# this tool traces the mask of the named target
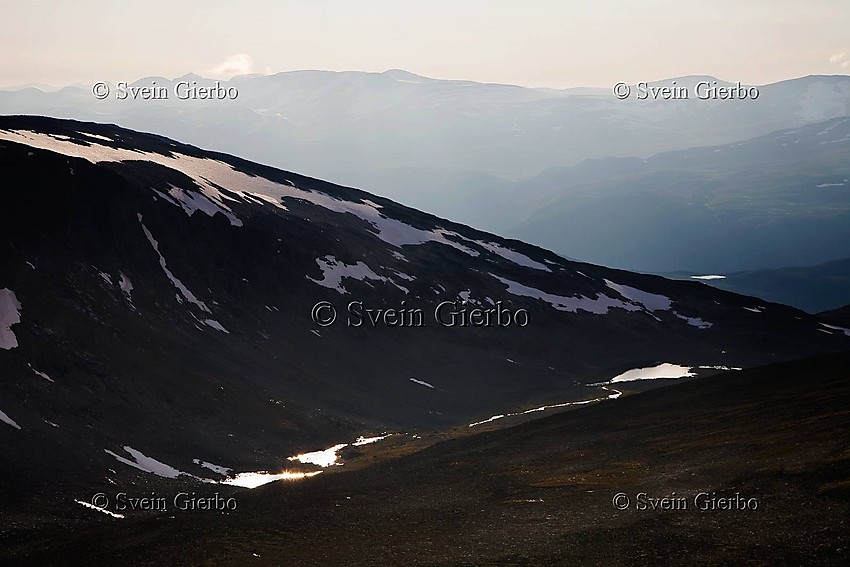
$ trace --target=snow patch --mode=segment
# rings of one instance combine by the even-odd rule
[[[828,324],[824,323],[819,324],[829,329],[843,332],[845,335],[850,336],[850,329],[845,328],[838,326]]]
[[[197,478],[187,473],[178,470],[166,464],[145,455],[129,446],[125,446],[122,448],[134,458],[130,460],[115,453],[107,449],[103,450],[120,462],[143,471],[165,478],[176,478],[182,475]]]
[[[49,381],[50,382],[54,382],[47,374],[39,371],[32,367],[32,366],[29,362],[28,364],[29,368],[37,375]]]
[[[125,517],[123,514],[115,513],[108,510],[104,508],[96,506],[88,502],[83,501],[76,499],[74,501],[79,504],[83,506],[100,512],[115,518],[122,519]]]
[[[232,469],[204,461],[200,459],[193,459],[193,463],[212,471],[223,476],[227,476],[232,470]]]
[[[343,443],[332,446],[327,449],[287,457],[289,461],[295,461],[307,464],[313,464],[325,468],[334,465],[342,465],[338,461],[338,452],[349,444]]]
[[[220,323],[213,319],[206,319],[202,322],[210,327],[226,334],[230,334]]]
[[[256,200],[266,203],[270,204],[282,210],[287,211],[289,210],[281,201],[275,198],[265,194],[249,192],[245,192],[245,195]]]
[[[160,264],[167,277],[178,290],[186,300],[195,305],[205,312],[210,313],[209,308],[190,291],[185,286],[171,271],[168,267],[165,259],[160,252],[158,243],[144,224],[142,215],[139,213],[137,215],[145,235],[155,251],[158,255]]]
[[[665,296],[647,292],[628,286],[615,283],[606,279],[604,279],[606,286],[616,291],[622,296],[631,301],[640,304],[649,311],[665,310],[669,310],[672,304],[671,299]]]
[[[22,307],[14,292],[6,288],[0,289],[0,348],[6,350],[10,350],[18,346],[16,335],[11,329],[12,326],[21,322],[20,313]]]
[[[252,489],[271,482],[279,480],[298,480],[320,474],[323,471],[305,472],[294,472],[286,471],[279,473],[270,473],[266,471],[261,471],[257,472],[246,472],[238,474],[221,482],[223,484],[232,485]]]
[[[686,322],[690,325],[702,329],[709,329],[713,324],[698,317],[691,317],[683,315],[675,311],[671,311],[672,301],[669,297],[658,294],[654,294],[632,287],[615,283],[609,280],[605,279],[605,285],[616,291],[622,296],[632,302],[639,304],[650,313],[657,311],[670,311],[678,318]]]
[[[128,300],[132,303],[132,297],[131,295],[134,288],[130,280],[123,272],[119,272],[120,277],[119,286],[122,291],[125,295]]]
[[[669,363],[663,363],[656,366],[650,367],[632,369],[616,376],[609,381],[593,384],[592,385],[600,386],[609,384],[642,380],[663,379],[675,379],[695,376],[690,367]]]
[[[689,317],[678,313],[674,311],[674,315],[680,319],[686,321],[690,325],[702,329],[707,329],[713,326],[713,323],[705,321],[703,319],[696,317]]]
[[[507,417],[507,414],[498,414],[486,419],[478,422],[471,423],[468,427],[473,427],[501,419]]]
[[[414,378],[409,378],[410,381],[423,386],[433,389],[435,388],[434,386],[427,382],[419,380]]]
[[[599,294],[595,300],[584,296],[574,297],[568,297],[551,294],[490,273],[490,275],[508,286],[507,291],[514,295],[539,299],[548,303],[557,310],[575,313],[580,310],[598,314],[606,314],[610,308],[619,308],[629,311],[639,311],[641,307],[614,299],[604,294]]]
[[[491,242],[472,240],[475,243],[492,253],[493,253],[518,265],[548,272],[552,271],[548,266],[536,261],[521,253],[516,251]]]
[[[98,140],[110,142],[114,142],[114,140],[113,139],[103,135],[88,133],[84,133],[80,132],[84,137],[93,139]]]
[[[393,284],[398,288],[408,294],[408,290],[396,283],[391,279],[377,274],[367,265],[360,261],[353,265],[348,265],[332,256],[326,256],[315,260],[322,272],[322,280],[313,279],[307,276],[307,279],[321,286],[333,289],[342,294],[349,293],[342,284],[343,278],[348,278],[360,281],[370,280]]]
[[[4,412],[0,409],[0,420],[9,425],[21,431],[21,427],[11,418]]]
[[[371,437],[367,437],[359,436],[356,441],[351,444],[354,446],[361,446],[366,445],[380,441],[390,436],[392,434],[386,434],[386,435]]]
[[[474,427],[508,417],[522,415],[554,409],[572,406],[576,406],[585,405],[602,401],[610,400],[619,398],[623,393],[613,388],[609,388],[603,385],[602,389],[610,392],[607,396],[584,400],[567,402],[543,406],[519,412],[495,415],[485,420],[469,424],[468,427]]]

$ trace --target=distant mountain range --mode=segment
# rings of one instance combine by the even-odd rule
[[[850,114],[850,76],[812,76],[761,86],[759,100],[719,101],[691,100],[661,101],[616,100],[610,89],[549,89],[433,79],[394,69],[384,73],[296,71],[267,76],[240,76],[221,84],[238,88],[238,99],[218,101],[176,100],[173,94],[166,100],[115,100],[115,84],[107,100],[97,100],[89,88],[73,86],[46,93],[33,87],[0,93],[0,114],[44,114],[52,116],[113,122],[127,127],[151,131],[275,165],[350,184],[368,184],[410,167],[455,171],[457,175],[475,173],[511,179],[530,177],[549,167],[573,165],[585,159],[612,156],[647,157],[660,151],[732,142],[778,130]],[[209,86],[215,82],[194,74],[178,78],[151,77],[130,83],[137,87],[156,85],[172,93],[177,82]],[[418,193],[394,183],[371,188],[401,199]],[[699,80],[714,81],[714,77],[680,77],[655,83],[686,85]]]
[[[240,76],[221,84],[239,89],[237,100],[125,100],[114,100],[116,85],[106,100],[96,100],[89,87],[72,86],[46,93],[33,87],[0,92],[0,114],[39,114],[111,123],[170,137],[370,191],[454,220],[537,243],[571,257],[640,271],[731,271],[813,264],[850,255],[840,242],[846,242],[847,147],[848,124],[828,120],[850,115],[850,76],[812,76],[761,86],[758,100],[617,100],[609,89],[545,89],[433,79],[394,69],[383,73],[298,71],[266,76]],[[215,83],[196,74],[174,79],[151,77],[132,83],[135,88],[154,85],[172,93],[175,83],[208,86]],[[690,85],[715,78],[696,76],[658,81],[657,85]]]
[[[758,297],[768,301],[790,305],[814,313],[834,310],[850,304],[850,259],[844,259],[807,267],[793,267],[770,270],[756,270],[732,273],[724,275],[716,274],[696,274],[688,272],[680,272],[659,274],[676,279],[696,279],[712,286],[745,295]]]
[[[91,514],[73,500],[90,498],[94,489],[175,481],[198,487],[201,479],[222,481],[228,473],[279,470],[293,466],[289,456],[353,443],[356,438],[466,425],[511,412],[545,411],[544,406],[617,397],[608,381],[626,371],[665,363],[701,374],[848,349],[850,335],[799,310],[701,285],[574,262],[534,246],[475,230],[370,194],[114,126],[32,117],[1,117],[0,122],[0,376],[0,435],[7,450],[0,453],[0,478],[17,486],[0,497],[3,512],[42,510],[49,518]],[[352,300],[371,310],[376,322],[349,327]],[[516,314],[515,324],[481,326],[481,316],[506,310]],[[423,326],[398,326],[400,309],[422,309]],[[340,318],[328,327],[315,317],[332,306]],[[441,305],[454,326],[440,326],[433,313]],[[518,324],[520,309],[527,313],[528,325]],[[462,327],[460,316],[480,323]]]
[[[524,219],[505,233],[587,261],[645,271],[660,272],[681,269],[720,274],[754,268],[781,268],[798,265],[811,265],[850,256],[850,116],[791,129],[732,144],[662,153],[648,158],[612,158],[590,160],[570,168],[549,170],[536,178],[517,184],[501,198],[502,218],[495,224],[507,224],[508,217]]]

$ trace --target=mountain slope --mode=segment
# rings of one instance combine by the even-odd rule
[[[847,353],[748,370],[739,374],[707,378],[564,413],[511,428],[444,442],[415,454],[358,471],[324,476],[300,484],[276,483],[242,496],[239,510],[228,514],[188,513],[137,521],[103,523],[98,529],[58,539],[54,534],[31,544],[9,548],[5,557],[19,565],[66,564],[69,557],[99,563],[107,559],[129,565],[162,565],[188,557],[203,565],[275,565],[285,562],[304,564],[397,565],[566,564],[633,565],[637,557],[643,563],[705,565],[742,563],[842,565],[848,562],[848,443],[850,384],[846,370],[850,357]],[[628,509],[618,510],[612,502],[618,492],[629,497]]]
[[[767,301],[786,304],[813,313],[817,313],[847,305],[850,301],[850,259],[843,259],[812,266],[791,267],[772,270],[754,270],[725,274],[722,278],[715,274],[705,274],[681,273],[659,274],[664,276],[679,279],[699,279],[712,286],[739,294],[758,297]]]
[[[444,428],[547,404],[608,398],[613,394],[598,384],[633,368],[672,363],[685,366],[738,367],[846,349],[850,338],[800,311],[720,291],[698,283],[673,281],[568,261],[548,251],[484,233],[361,192],[118,127],[34,117],[4,117],[0,119],[0,161],[4,183],[0,196],[0,330],[3,342],[0,352],[0,432],[9,451],[0,456],[0,476],[21,486],[20,492],[5,494],[4,511],[47,510],[50,519],[64,506],[74,507],[73,517],[90,513],[73,503],[96,488],[133,483],[197,483],[197,477],[221,480],[204,462],[237,471],[280,470],[295,466],[286,456],[352,442],[357,436]],[[528,312],[528,326],[447,327],[437,324],[432,313],[444,301],[459,313],[476,307]],[[422,309],[422,326],[394,327],[392,317],[376,325],[346,326],[346,304],[361,300],[364,308]],[[310,313],[321,300],[336,307],[340,318],[328,328],[314,323]]]
[[[524,221],[507,233],[584,260],[631,269],[656,272],[680,270],[722,274],[741,270],[815,264],[850,256],[850,119],[845,117],[731,144],[658,154],[646,159],[631,158],[594,160],[566,169],[554,169],[517,186],[513,200],[504,205],[514,217],[526,216]]]
[[[850,305],[848,305],[843,307],[829,311],[819,313],[819,318],[830,323],[837,325],[841,325],[850,327]]]

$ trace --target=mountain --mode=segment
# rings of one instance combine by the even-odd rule
[[[836,325],[850,326],[850,305],[849,305],[836,309],[820,313],[819,317],[823,320]]]
[[[635,271],[662,272],[682,270],[727,272],[815,264],[847,257],[846,192],[848,125],[836,121],[850,114],[850,76],[810,76],[761,86],[756,100],[660,100],[616,99],[610,89],[546,89],[434,79],[395,69],[381,73],[306,71],[240,76],[221,83],[192,74],[177,78],[147,77],[123,87],[126,98],[119,101],[116,83],[105,100],[96,99],[90,87],[71,86],[49,93],[34,88],[0,91],[0,114],[41,114],[115,124],[157,134],[363,189],[465,224],[538,244],[568,256]],[[690,76],[654,82],[651,87],[677,86],[693,94],[698,83],[730,84],[709,76]],[[179,94],[216,85],[239,96],[183,101]]]
[[[54,87],[54,86],[42,83],[28,83],[26,84],[3,87],[3,91],[12,92],[27,89],[32,89],[44,92],[56,92],[61,87]],[[73,85],[76,87],[81,88],[85,88],[85,85]]]
[[[755,270],[725,274],[697,274],[686,272],[659,274],[676,279],[696,279],[712,286],[739,294],[758,297],[767,301],[789,305],[813,313],[817,313],[850,304],[850,259],[843,259],[812,266],[783,268],[772,270]]]
[[[97,492],[121,490],[234,490],[235,473],[320,473],[342,455],[344,462],[363,454],[370,438],[412,439],[419,433],[494,421],[510,413],[546,414],[545,407],[605,400],[665,382],[653,380],[617,385],[637,373],[647,378],[691,376],[848,349],[850,337],[804,312],[705,286],[570,261],[535,246],[495,236],[359,191],[115,126],[25,116],[0,118],[0,376],[0,430],[6,450],[0,457],[0,480],[15,489],[0,493],[0,510],[17,518],[14,530],[62,530],[85,525],[100,514],[83,506]],[[334,307],[339,318],[325,327]]]
[[[156,133],[283,168],[352,185],[446,216],[441,200],[419,197],[430,186],[427,170],[454,171],[514,180],[535,176],[548,168],[573,165],[587,159],[615,156],[647,157],[668,150],[723,144],[850,114],[850,76],[810,76],[761,86],[757,100],[670,100],[617,100],[610,89],[546,89],[430,78],[399,70],[380,73],[311,71],[295,71],[266,76],[238,76],[220,85],[238,89],[238,97],[219,100],[179,100],[174,85],[209,86],[215,82],[192,74],[178,78],[150,77],[130,83],[130,87],[163,87],[169,98],[116,100],[117,84],[105,100],[97,100],[89,88],[68,87],[52,94],[30,89],[13,92],[0,91],[0,114],[37,114],[104,122]],[[698,81],[716,81],[714,77],[680,77],[651,84],[694,87]],[[463,179],[450,190],[463,192]],[[426,169],[423,175],[409,174]]]
[[[782,131],[737,143],[663,153],[644,159],[632,158],[591,160],[570,168],[550,170],[533,179],[516,185],[511,197],[502,203],[505,213],[497,223],[507,223],[509,217],[526,219],[505,233],[587,261],[650,272],[686,270],[704,274],[724,274],[756,267],[769,269],[814,264],[850,257],[850,118],[845,117]]]
[[[189,512],[104,522],[80,534],[44,533],[36,543],[4,547],[0,556],[15,565],[76,564],[168,565],[191,557],[193,563],[222,565],[337,564],[360,565],[604,565],[679,564],[686,554],[687,564],[710,565],[732,563],[845,565],[850,559],[846,513],[850,498],[846,483],[850,468],[846,448],[850,383],[846,370],[850,355],[844,354],[758,368],[736,374],[702,379],[556,415],[517,426],[442,442],[422,451],[363,469],[325,475],[298,483],[274,483],[241,496],[239,510],[226,514]]]

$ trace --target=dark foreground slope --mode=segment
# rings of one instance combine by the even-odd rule
[[[594,384],[633,368],[666,363],[695,367],[745,367],[850,349],[849,336],[798,310],[725,292],[694,282],[679,282],[568,261],[549,251],[484,233],[365,193],[117,127],[34,117],[0,117],[0,419],[0,477],[7,488],[0,511],[4,516],[41,514],[32,522],[100,515],[77,504],[99,491],[141,486],[159,489],[194,482],[199,490],[211,487],[197,478],[224,481],[222,470],[279,472],[293,465],[287,457],[354,441],[358,436],[442,430],[510,411],[610,395]],[[437,305],[448,302],[455,311],[502,308],[529,312],[528,326],[442,327],[432,317]],[[354,300],[374,309],[422,309],[422,327],[346,326],[346,305]],[[317,302],[336,305],[337,323],[323,328],[310,318]]]
[[[820,313],[818,314],[821,319],[835,325],[850,325],[850,304],[836,309]]]
[[[71,563],[84,559],[88,564],[173,565],[469,565],[800,564],[845,565],[850,558],[850,373],[850,353],[757,368],[738,374],[702,379],[607,402],[506,429],[441,443],[414,455],[355,472],[325,475],[299,483],[275,483],[240,496],[237,512],[165,515],[136,523],[105,520],[103,525],[83,533],[6,549],[4,558],[24,564]],[[684,498],[675,510],[639,509],[641,496]],[[618,492],[630,498],[628,509],[618,510],[612,502]]]

